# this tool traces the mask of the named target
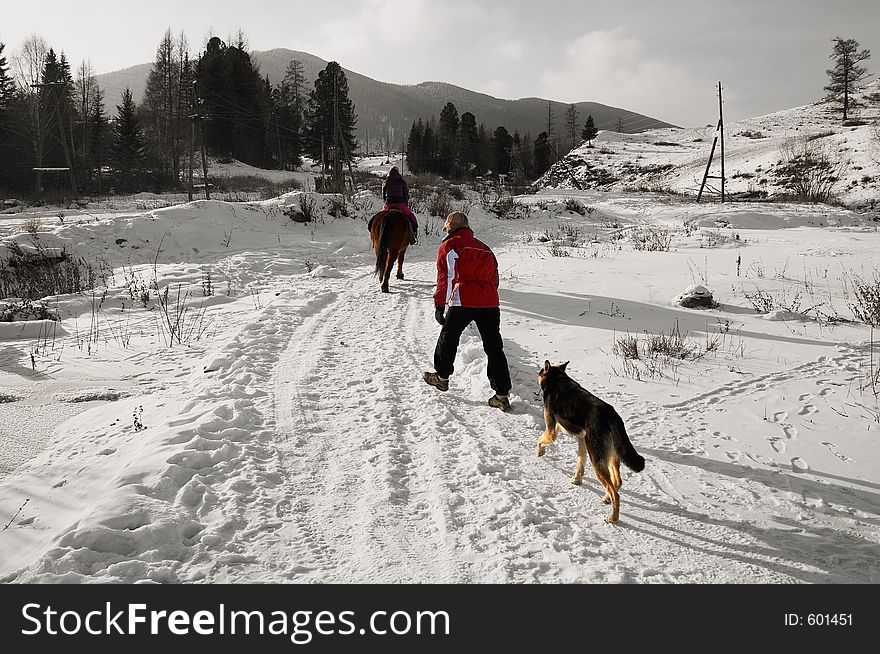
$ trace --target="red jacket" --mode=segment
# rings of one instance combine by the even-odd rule
[[[499,307],[497,260],[488,246],[475,238],[470,228],[460,228],[449,234],[443,241],[438,251],[437,264],[437,286],[434,295],[435,306],[458,306],[476,308],[492,308]]]

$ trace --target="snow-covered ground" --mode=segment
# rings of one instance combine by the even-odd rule
[[[113,270],[106,290],[46,299],[62,321],[0,323],[0,580],[7,582],[400,582],[878,583],[880,546],[880,408],[873,379],[880,357],[868,327],[852,320],[853,274],[869,280],[880,263],[877,225],[841,208],[777,204],[697,204],[660,195],[549,190],[523,198],[518,220],[500,220],[470,195],[474,232],[497,252],[501,279],[502,329],[514,384],[510,414],[489,407],[485,359],[476,330],[465,331],[448,394],[424,385],[438,331],[431,306],[440,219],[420,216],[431,232],[407,253],[404,281],[392,277],[391,294],[380,294],[365,222],[381,202],[363,193],[333,218],[333,198],[300,191],[257,203],[199,202],[158,209],[121,208],[44,222],[39,238]],[[538,460],[534,448],[544,426],[536,372],[545,359],[570,362],[570,375],[617,408],[647,466],[639,475],[624,469],[620,523],[607,526],[600,488],[589,469],[581,488],[569,484],[577,453],[574,441],[564,435]],[[646,348],[649,334],[673,339],[676,329],[692,350],[688,357],[624,359],[618,352],[628,338]],[[683,309],[670,301],[694,283],[713,291],[716,309]],[[292,223],[285,211],[315,201],[314,223]],[[645,239],[669,244],[669,252],[636,249]],[[17,233],[20,223],[2,220],[0,234]],[[755,311],[754,302],[773,303],[774,311]],[[183,342],[171,342],[169,320]]]

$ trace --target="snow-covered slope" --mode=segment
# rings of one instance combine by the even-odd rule
[[[836,106],[824,100],[815,103],[745,120],[724,123],[725,192],[732,194],[745,194],[752,198],[773,197],[785,192],[776,173],[781,163],[806,146],[824,154],[840,169],[839,181],[834,185],[834,198],[847,205],[872,208],[880,192],[880,140],[876,126],[880,104],[875,96],[880,87],[875,81],[855,97],[865,105],[851,114],[845,125]],[[576,188],[572,175],[584,189],[673,192],[696,196],[700,188],[715,138],[719,136],[709,176],[721,176],[721,152],[720,135],[714,124],[697,128],[652,130],[637,134],[625,134],[602,130],[591,145],[585,143],[568,154],[564,163],[556,163],[536,185],[543,188]],[[705,194],[716,198],[720,192],[720,180],[709,178]]]

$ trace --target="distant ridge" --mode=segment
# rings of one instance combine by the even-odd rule
[[[453,102],[459,113],[470,112],[490,131],[502,125],[510,132],[530,133],[533,139],[546,128],[547,112],[547,99],[527,98],[512,100],[500,99],[443,82],[425,82],[415,85],[399,85],[378,81],[344,68],[348,80],[351,98],[358,114],[357,137],[362,144],[368,133],[371,149],[382,149],[381,145],[388,136],[396,149],[408,135],[413,122],[421,118],[439,117],[440,112],[447,102]],[[599,129],[616,129],[619,120],[623,131],[628,133],[675,126],[630,110],[591,102],[577,102],[580,125],[591,115]],[[319,72],[325,68],[328,62],[308,53],[281,48],[250,53],[258,64],[263,77],[268,76],[273,86],[281,81],[291,60],[301,61],[308,87],[312,88]],[[114,112],[123,88],[130,87],[136,103],[142,100],[151,64],[142,64],[96,76],[105,93],[108,112]],[[556,118],[556,129],[561,131],[563,116],[569,104],[553,101],[552,105]]]

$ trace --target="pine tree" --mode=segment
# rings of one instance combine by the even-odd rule
[[[459,130],[459,149],[460,165],[462,174],[468,177],[474,175],[478,167],[479,161],[479,147],[480,139],[474,114],[466,112],[461,115]]]
[[[9,75],[7,61],[3,53],[5,47],[4,43],[0,42],[0,126],[2,126],[3,112],[7,109],[11,102],[14,89],[13,81]]]
[[[458,168],[456,145],[459,127],[459,114],[453,102],[447,102],[440,114],[438,126],[438,158],[439,174],[446,176],[451,176],[455,174]]]
[[[8,68],[6,58],[2,55],[6,44],[0,43],[0,187],[8,186],[11,176],[9,169],[13,156],[10,144],[10,133],[11,127],[8,116],[11,112],[13,101],[13,83],[8,74]]]
[[[834,67],[825,71],[829,77],[829,83],[823,88],[829,92],[828,99],[840,103],[842,110],[842,117],[844,121],[848,119],[849,110],[859,106],[852,96],[867,75],[867,68],[858,64],[870,58],[870,51],[866,49],[859,51],[859,44],[856,40],[837,37],[833,40],[834,46],[833,51],[829,58],[834,61]]]
[[[493,134],[492,140],[494,171],[498,174],[508,174],[510,171],[510,154],[512,147],[514,141],[504,126],[498,126]]]
[[[347,77],[339,64],[334,61],[329,63],[316,79],[314,89],[310,91],[303,132],[305,149],[315,161],[322,161],[322,143],[325,150],[331,148],[341,134],[341,142],[336,144],[342,149],[341,162],[350,164],[358,147],[354,136],[357,118],[354,105],[350,99]],[[325,165],[329,165],[329,159],[324,156]],[[337,118],[339,134],[335,130]]]
[[[589,115],[581,133],[581,139],[587,141],[589,147],[592,147],[592,140],[598,136],[598,130],[595,125],[592,115]]]
[[[104,93],[100,87],[96,87],[89,110],[89,116],[88,121],[90,125],[89,135],[90,139],[88,144],[89,152],[88,158],[94,168],[98,194],[103,193],[103,182],[104,168],[109,161],[113,134],[104,108]]]
[[[477,175],[484,175],[494,169],[495,164],[494,159],[494,154],[492,146],[492,141],[489,135],[488,131],[482,122],[478,129],[478,156]]]
[[[421,151],[421,146],[424,127],[421,117],[417,122],[413,122],[409,135],[406,148],[406,159],[409,170],[415,173],[422,172]]]
[[[144,133],[138,117],[130,88],[126,88],[122,96],[122,104],[117,106],[117,116],[114,128],[114,140],[111,154],[111,158],[119,183],[120,189],[127,191],[137,189],[141,181],[141,177],[146,159],[146,143]]]
[[[419,159],[422,171],[435,173],[438,172],[437,163],[436,136],[436,120],[432,117],[425,125],[421,141],[419,153]]]
[[[229,156],[249,164],[258,166],[264,163],[266,152],[265,134],[269,114],[264,91],[264,80],[247,52],[237,46],[228,46],[217,37],[211,37],[196,67],[199,99],[202,103],[200,113],[210,116],[211,120],[205,121],[206,144],[214,153]],[[244,36],[239,32],[237,44],[247,46]]]

